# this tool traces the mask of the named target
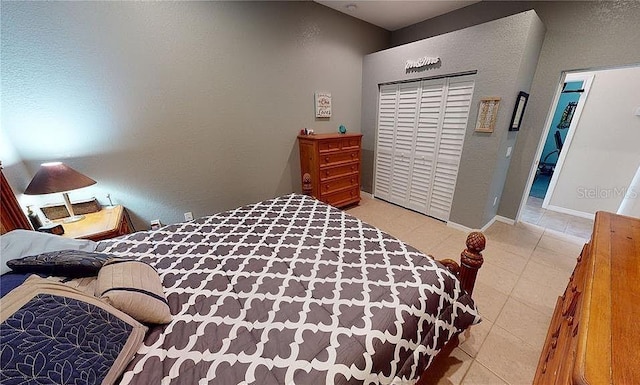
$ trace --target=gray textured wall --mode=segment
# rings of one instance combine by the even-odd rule
[[[534,9],[546,27],[546,33],[532,85],[530,97],[509,169],[499,208],[498,214],[510,218],[515,218],[524,192],[531,167],[557,85],[560,80],[562,71],[580,69],[601,68],[640,63],[640,29],[637,24],[640,19],[640,1],[550,1],[528,2],[490,1],[478,3],[436,18],[393,32],[392,43],[398,45],[444,33],[502,17],[529,9]]]
[[[506,148],[514,143],[516,134],[509,134],[507,130],[517,95],[520,90],[528,91],[544,32],[544,28],[534,11],[528,11],[517,15],[367,55],[364,60],[363,73],[362,119],[363,145],[363,189],[372,192],[377,111],[378,85],[384,83],[471,71],[477,71],[475,88],[450,219],[453,222],[473,228],[480,228],[495,215],[498,207],[493,205],[494,196],[502,190],[510,159],[505,157]],[[495,130],[492,134],[474,132],[479,98],[497,96],[502,98]],[[404,65],[406,60],[426,56],[441,56],[441,63],[439,67],[420,72],[405,72]]]
[[[362,66],[363,55],[389,47],[389,32],[311,2],[3,2],[1,18],[2,94],[2,130],[23,162],[9,162],[6,152],[2,155],[13,188],[20,194],[42,161],[61,160],[98,181],[97,185],[70,193],[73,200],[96,195],[103,204],[108,191],[116,203],[127,205],[139,228],[157,217],[167,224],[182,220],[182,212],[190,211],[200,216],[293,191],[299,191],[299,164],[296,134],[305,126],[320,132],[334,132],[341,123],[354,132],[360,131]],[[334,114],[330,120],[314,119],[314,91],[332,92]],[[48,196],[42,199],[60,202],[60,196]],[[23,204],[37,198],[20,197]]]

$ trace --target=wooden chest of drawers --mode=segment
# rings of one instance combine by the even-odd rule
[[[571,384],[579,385],[621,384],[640,384],[639,352],[640,340],[636,325],[640,316],[640,220],[605,212],[597,212],[591,241],[585,245],[563,296],[558,299],[536,372],[534,384]]]
[[[316,135],[298,135],[300,154],[302,190],[304,194],[310,195],[319,200],[337,207],[341,207],[360,202],[361,134],[318,134]]]

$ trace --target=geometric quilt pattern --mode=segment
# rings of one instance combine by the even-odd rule
[[[155,267],[160,274],[173,317],[169,324],[151,329],[143,345],[123,376],[122,384],[413,384],[448,340],[480,319],[473,301],[461,288],[459,281],[440,264],[412,247],[342,211],[304,195],[291,194],[188,222],[166,226],[156,231],[138,232],[124,237],[100,242],[97,251],[139,259]]]

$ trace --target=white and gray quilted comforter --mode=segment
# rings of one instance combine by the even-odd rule
[[[472,299],[461,289],[459,281],[442,266],[422,253],[385,233],[339,210],[306,196],[293,194],[153,231],[135,233],[125,237],[101,242],[97,250],[140,259],[154,266],[161,276],[173,317],[171,324],[153,328],[121,380],[121,384],[263,384],[413,384],[448,340],[480,319]]]

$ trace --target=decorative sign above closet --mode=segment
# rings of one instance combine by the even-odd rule
[[[416,69],[428,66],[433,66],[439,64],[441,61],[440,57],[426,57],[427,56],[414,60],[407,60],[405,64],[405,70]]]

